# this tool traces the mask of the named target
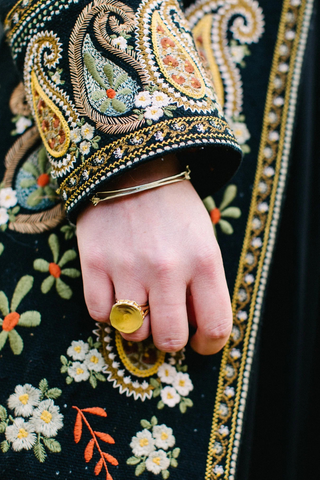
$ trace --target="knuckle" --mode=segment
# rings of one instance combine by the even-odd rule
[[[87,301],[87,306],[89,314],[91,317],[93,319],[99,322],[108,322],[109,320],[109,315],[110,314],[106,313],[106,310],[98,308],[97,306],[91,306]]]
[[[221,254],[219,249],[207,249],[205,250],[201,250],[197,253],[196,260],[196,264],[198,271],[202,273],[202,274],[211,275],[219,269],[222,264]]]
[[[203,334],[208,340],[213,341],[220,341],[224,340],[226,341],[229,337],[231,333],[232,327],[232,319],[226,318],[225,320],[218,322],[220,323],[211,324],[207,325],[203,330]]]
[[[152,267],[158,278],[164,278],[171,277],[174,272],[176,272],[177,268],[177,260],[173,258],[167,257],[163,257],[165,258],[158,258],[154,261],[152,263]]]
[[[177,337],[170,336],[172,337],[165,337],[161,339],[154,339],[154,343],[157,348],[162,351],[167,352],[176,352],[180,350],[186,345],[187,341],[186,339],[185,342],[181,336],[175,336]]]

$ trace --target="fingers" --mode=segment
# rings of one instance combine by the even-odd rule
[[[106,273],[100,258],[94,254],[91,254],[89,259],[83,255],[81,259],[81,263],[85,301],[90,315],[94,320],[102,322],[109,322],[109,314],[114,301],[114,290],[112,281]]]
[[[160,269],[155,275],[156,281],[150,289],[149,296],[151,328],[154,343],[159,350],[170,352],[179,351],[185,346],[188,340],[188,321],[186,305],[186,284],[176,268],[172,265],[168,264]]]
[[[215,257],[214,261],[207,260],[206,264],[200,269],[201,273],[195,277],[191,285],[192,300],[196,319],[197,330],[190,342],[193,349],[197,352],[203,355],[210,355],[216,353],[222,349],[226,343],[230,335],[232,327],[232,310],[221,258]]]

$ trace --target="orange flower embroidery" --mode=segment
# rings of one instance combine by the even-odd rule
[[[164,64],[173,67],[177,67],[179,64],[178,60],[172,56],[171,55],[167,55],[163,60]]]
[[[81,409],[73,405],[73,408],[78,411],[74,428],[74,439],[77,444],[81,441],[83,422],[85,423],[92,437],[89,441],[84,452],[84,456],[86,463],[90,462],[93,456],[94,447],[96,447],[100,455],[100,459],[97,463],[94,470],[95,476],[99,475],[104,466],[106,473],[106,480],[113,480],[113,478],[109,472],[106,461],[112,465],[117,466],[118,464],[118,459],[107,453],[102,451],[99,443],[98,438],[102,441],[109,444],[113,444],[115,443],[114,439],[110,435],[103,432],[98,432],[93,430],[83,412],[88,413],[102,417],[107,417],[107,413],[101,408],[97,407]]]
[[[177,75],[172,75],[171,77],[174,81],[180,85],[183,85],[181,84],[185,83],[186,79],[182,76],[180,74],[179,78]]]
[[[167,37],[163,37],[165,38],[162,38],[160,44],[161,42],[162,47],[166,49],[167,48],[171,47],[175,47],[175,45],[174,41]]]
[[[190,62],[188,61],[186,61],[185,64],[185,71],[188,73],[192,73],[194,72],[194,68]]]
[[[191,85],[194,86],[192,87],[197,89],[201,88],[201,84],[199,80],[195,78],[192,78],[191,81]]]

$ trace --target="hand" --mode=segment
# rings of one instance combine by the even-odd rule
[[[89,206],[80,214],[77,223],[77,235],[83,276],[85,300],[91,317],[97,321],[108,322],[110,310],[116,298],[133,300],[140,304],[149,301],[150,311],[140,329],[132,334],[122,334],[126,340],[141,341],[152,333],[154,343],[158,349],[168,352],[177,351],[184,347],[188,340],[188,319],[197,329],[191,340],[191,345],[198,353],[206,355],[218,352],[226,343],[232,329],[232,311],[220,251],[215,238],[209,216],[200,198],[188,180],[144,192],[101,203],[95,207]],[[181,169],[173,157],[165,161],[161,160],[150,163],[121,178],[120,182],[107,189],[121,188],[151,181],[178,173]]]

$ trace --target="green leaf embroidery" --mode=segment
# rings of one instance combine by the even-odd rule
[[[44,273],[49,271],[49,262],[43,259],[37,259],[35,260],[34,261],[33,266],[35,270],[39,271]]]
[[[1,422],[0,425],[0,434],[4,433],[6,429],[7,425],[7,423],[5,422]]]
[[[69,376],[67,376],[66,378],[66,382],[69,386],[73,381],[73,378]]]
[[[93,388],[96,388],[97,386],[97,380],[94,375],[91,374],[89,380],[90,383]]]
[[[153,416],[151,419],[151,425],[154,426],[158,424],[158,422],[157,417]]]
[[[233,201],[237,194],[237,186],[235,185],[229,185],[226,189],[224,193],[222,201],[219,207],[220,211],[221,211],[226,207]]]
[[[8,332],[7,331],[4,331],[0,332],[0,352],[1,350],[4,346],[7,340],[8,336]]]
[[[28,311],[21,314],[18,325],[20,326],[27,327],[34,327],[38,326],[41,322],[41,315],[39,312],[35,311]]]
[[[181,450],[179,449],[181,448],[176,447],[178,448],[175,448],[172,452],[173,459],[174,458],[178,458],[179,455]]]
[[[186,399],[185,397],[184,402],[188,407],[192,407],[193,405],[193,403],[191,399],[187,398]]]
[[[41,290],[44,294],[48,293],[54,284],[55,280],[55,278],[51,275],[45,279],[42,283],[41,286]]]
[[[31,289],[33,285],[34,279],[32,276],[26,275],[21,278],[18,283],[13,294],[12,300],[11,303],[11,311],[14,312],[16,311],[19,305],[22,300],[27,294]]]
[[[227,208],[221,212],[221,216],[224,217],[239,218],[241,215],[241,210],[237,207],[229,207]]]
[[[75,233],[75,228],[69,225],[63,225],[60,230],[65,236],[65,240],[69,240],[72,239]]]
[[[48,160],[46,150],[44,146],[39,150],[38,156],[38,160],[39,168],[41,173],[45,173],[46,167],[48,163]]]
[[[60,279],[62,278],[57,278],[56,281],[56,289],[61,298],[68,300],[71,298],[73,293],[70,287],[65,283]]]
[[[31,179],[25,179],[21,180],[20,185],[21,188],[29,188],[34,185],[36,184],[36,180],[33,178]]]
[[[174,458],[173,457],[170,461],[170,465],[175,468],[178,466],[178,463],[176,459]]]
[[[181,412],[182,413],[186,413],[187,409],[187,404],[186,406],[185,402],[180,402],[179,407],[179,408]]]
[[[164,480],[168,479],[168,478],[170,475],[169,471],[167,470],[163,470],[162,472],[162,476]]]
[[[157,388],[162,385],[161,384],[158,380],[157,380],[153,378],[151,378],[150,380],[150,384],[154,387]]]
[[[68,365],[68,361],[66,357],[63,355],[61,355],[60,358],[61,363],[64,365]]]
[[[113,86],[113,69],[111,65],[109,64],[105,64],[103,68],[105,74],[111,87]]]
[[[68,366],[64,365],[63,365],[60,370],[61,373],[67,373],[68,369]]]
[[[112,101],[112,107],[117,111],[120,113],[124,113],[126,109],[126,105],[121,101],[115,98],[113,98]]]
[[[4,246],[1,242],[0,244],[0,256],[3,252],[4,250]]]
[[[151,424],[150,422],[144,419],[143,418],[140,422],[141,426],[145,429],[150,429],[152,425]]]
[[[91,99],[94,101],[97,101],[106,96],[106,91],[104,90],[98,90],[94,91],[91,95]]]
[[[23,348],[23,341],[21,337],[16,330],[12,329],[8,334],[10,345],[11,348],[14,355],[18,355],[22,352]]]
[[[102,111],[104,114],[109,107],[111,103],[111,99],[109,98],[107,98],[100,106],[101,113]]]
[[[44,187],[44,191],[47,197],[52,201],[57,198],[58,198],[54,189],[48,185]]]
[[[49,399],[56,399],[61,396],[62,392],[62,390],[58,388],[50,388],[46,393],[46,397]]]
[[[114,85],[114,90],[117,90],[119,86],[123,83],[128,79],[128,75],[125,73],[121,74],[117,77],[117,78]]]
[[[106,379],[103,374],[99,373],[101,372],[96,372],[95,375],[96,379],[100,381],[105,382],[106,380]]]
[[[216,206],[216,205],[213,198],[210,196],[209,196],[204,199],[203,198],[203,202],[206,208],[209,212],[217,207]]]
[[[9,302],[7,297],[3,291],[0,291],[0,310],[4,316],[8,315],[9,313]]]
[[[126,462],[129,465],[137,465],[141,460],[142,459],[134,456],[133,456],[129,458],[128,458]]]
[[[143,462],[138,465],[137,466],[135,470],[135,475],[138,476],[142,474],[145,470],[146,466],[145,467],[145,462]]]
[[[69,249],[71,250],[68,250],[63,254],[61,259],[58,263],[59,267],[61,268],[67,263],[77,258],[77,253],[73,250]]]
[[[59,241],[57,235],[53,234],[52,233],[49,237],[48,242],[53,255],[53,259],[54,263],[56,263],[58,262],[60,246],[59,245]]]
[[[38,178],[39,174],[39,172],[35,165],[30,162],[25,162],[22,168],[27,172],[30,173],[33,177]]]
[[[107,87],[104,83],[97,70],[94,58],[88,52],[84,52],[84,62],[86,67],[91,75],[94,79],[103,89],[107,89]]]
[[[45,394],[48,389],[48,382],[45,378],[43,379],[39,382],[39,388],[44,396]]]
[[[61,269],[61,274],[65,275],[71,278],[77,278],[81,275],[80,271],[74,268],[67,268],[62,270]]]
[[[157,388],[153,391],[153,397],[155,398],[160,395],[161,391],[161,388],[159,387]]]
[[[0,406],[0,417],[1,421],[5,421],[7,418],[7,411],[5,407],[1,405]]]
[[[39,438],[37,442],[37,443],[34,445],[33,450],[36,457],[39,461],[39,462],[43,463],[45,460],[47,456],[43,445],[41,443]]]
[[[160,400],[157,405],[157,408],[161,410],[162,409],[163,409],[165,405],[163,401],[161,400]]]
[[[228,235],[231,235],[233,232],[234,231],[232,226],[228,221],[221,219],[220,218],[219,225],[221,228],[222,232]]]
[[[43,188],[40,187],[35,190],[29,195],[27,199],[27,203],[30,207],[34,207],[36,206],[43,200],[44,196]]]
[[[117,92],[118,95],[128,95],[132,93],[130,89],[128,88],[124,88]]]
[[[1,447],[2,452],[5,453],[9,450],[10,446],[9,442],[5,440],[6,441],[2,441],[0,445]]]
[[[44,436],[43,440],[44,444],[51,452],[56,453],[61,452],[61,446],[59,442],[54,439],[50,438],[45,438]]]

